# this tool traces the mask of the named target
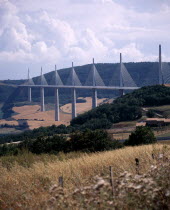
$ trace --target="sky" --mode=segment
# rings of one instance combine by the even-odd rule
[[[27,78],[27,70],[29,67],[32,77],[40,75],[41,65],[43,69],[43,73],[53,71],[56,63],[58,69],[66,68],[71,66],[72,60],[75,66],[87,64],[91,63],[93,57],[96,63],[115,63],[119,62],[119,53],[122,52],[123,62],[158,61],[158,44],[162,45],[163,61],[170,61],[170,0],[76,0],[0,0],[0,80],[9,79],[23,79]]]

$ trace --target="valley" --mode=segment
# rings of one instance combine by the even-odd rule
[[[16,130],[15,127],[21,127],[21,132],[22,131],[26,130],[30,130],[41,127],[45,127],[55,125],[61,125],[61,124],[65,125],[69,125],[71,120],[71,102],[60,107],[60,121],[55,121],[54,118],[54,110],[50,109],[54,106],[51,104],[47,104],[46,106],[49,110],[42,112],[40,110],[40,106],[38,105],[24,105],[23,107],[21,103],[21,105],[16,107],[14,106],[12,110],[14,111],[14,112],[13,116],[9,119],[1,119],[0,122],[0,126],[6,125],[7,128],[3,127],[3,128],[4,129],[0,128],[0,134],[11,134],[16,132],[17,133],[19,132],[17,128]],[[91,110],[92,102],[90,97],[81,97],[77,99],[82,99],[86,102],[82,103],[78,103],[76,104],[77,110],[77,114],[81,114],[87,111]],[[101,99],[98,99],[98,105],[99,105],[105,102],[110,104],[113,100],[111,99],[109,100],[105,98]],[[26,125],[24,126],[27,127],[22,129],[22,125]],[[13,129],[8,127],[13,126]]]

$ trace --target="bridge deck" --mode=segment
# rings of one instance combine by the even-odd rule
[[[103,89],[114,90],[112,89],[117,90],[135,90],[141,88],[139,87],[128,87],[112,86],[79,86],[63,85],[57,85],[59,86],[55,85],[19,85],[19,87],[26,87],[41,88],[41,87],[46,88],[60,88],[58,89],[64,88],[68,88],[83,89]]]

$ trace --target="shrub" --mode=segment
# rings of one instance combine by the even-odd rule
[[[0,156],[9,155],[17,155],[19,151],[17,147],[17,145],[11,144],[8,145],[4,144],[5,145],[0,145]]]
[[[153,132],[152,132],[151,128],[142,126],[138,126],[140,127],[137,127],[135,131],[133,132],[132,133],[129,137],[129,138],[125,143],[125,145],[132,145],[130,146],[145,144],[150,144],[156,142],[156,139]]]
[[[102,151],[107,150],[114,149],[122,147],[122,145],[115,141],[111,140],[106,131],[101,130],[97,130],[93,131],[88,129],[82,132],[77,132],[72,134],[70,142],[71,150],[76,151],[94,152],[98,151]]]
[[[56,135],[52,137],[39,137],[35,140],[31,140],[25,141],[19,145],[20,149],[24,149],[23,148],[27,149],[33,153],[37,154],[46,153],[51,153],[56,154],[61,151],[63,151],[65,150],[66,142],[66,138],[67,137],[63,136]]]

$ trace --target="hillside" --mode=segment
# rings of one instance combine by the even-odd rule
[[[135,82],[137,86],[153,85],[158,83],[158,63],[144,62],[138,63],[126,63],[125,65],[128,71],[132,78]],[[27,88],[13,91],[11,89],[8,93],[4,88],[2,91],[2,95],[4,95],[1,100],[5,102],[3,109],[4,114],[4,118],[11,117],[11,108],[9,108],[10,104],[13,106],[13,103],[27,101]],[[119,64],[96,64],[96,67],[103,80],[105,85],[109,85],[111,78],[113,78],[113,85],[118,85],[119,77]],[[91,64],[75,67],[75,70],[82,84],[84,84],[89,72],[91,68]],[[119,94],[117,91],[109,90],[98,90],[98,98],[113,98]],[[71,102],[70,94],[70,90],[66,90],[62,89],[60,92],[60,101],[61,105],[67,104]],[[45,94],[46,98],[45,103],[53,103],[54,90],[50,89],[45,90]],[[62,69],[58,71],[60,76],[62,80],[66,82],[66,78],[67,78],[69,74],[70,68]],[[34,102],[40,102],[40,96],[39,89],[34,88],[32,94]],[[81,90],[77,90],[77,97],[87,97],[91,96],[91,91]],[[18,84],[22,84],[25,80],[15,80],[17,81],[9,80],[4,81],[0,81],[6,84],[14,85]],[[53,76],[53,72],[48,72],[50,73],[45,74],[48,84],[52,84],[51,83]],[[37,81],[38,77],[33,78],[34,83]]]
[[[117,123],[123,121],[130,121],[139,119],[142,115],[142,110],[141,108],[145,106],[151,106],[169,105],[170,103],[170,88],[168,87],[156,85],[157,86],[152,86],[144,87],[140,89],[136,90],[131,93],[127,94],[122,97],[117,98],[112,104],[104,104],[92,110],[80,115],[76,118],[71,121],[71,125],[73,126],[78,125],[81,127],[85,127],[92,126],[96,128],[99,128],[101,124],[103,128],[110,128],[112,124],[113,123]],[[94,125],[94,123],[96,123],[96,127]],[[105,120],[105,124],[103,123]],[[92,124],[93,121],[93,125]]]
[[[45,112],[41,112],[40,110],[40,106],[38,105],[27,105],[21,106],[23,104],[20,104],[20,106],[14,106],[11,110],[15,113],[14,114],[10,119],[1,119],[0,122],[0,128],[1,126],[0,134],[5,134],[5,130],[7,134],[14,134],[18,132],[18,130],[25,130],[30,129],[30,130],[41,127],[45,127],[55,125],[57,126],[62,124],[65,125],[69,125],[71,120],[71,103],[67,104],[64,104],[66,105],[60,107],[60,121],[55,121],[54,117],[55,115],[54,110],[54,106],[51,105],[53,104],[49,104],[46,107],[47,110]],[[92,102],[90,97],[86,97],[88,98],[78,98],[77,109],[77,114],[80,114],[85,112],[91,109],[92,105]],[[106,99],[99,99],[98,101],[98,105],[104,101]],[[21,125],[25,125],[25,127],[23,126]]]
[[[19,85],[23,83],[25,81],[23,80],[0,80],[0,103],[4,103],[14,91],[17,87],[17,85]]]
[[[0,103],[2,103],[6,101],[8,99],[9,95],[11,95],[16,88],[18,86],[15,85],[7,84],[0,82],[0,95],[1,95],[0,99]]]

